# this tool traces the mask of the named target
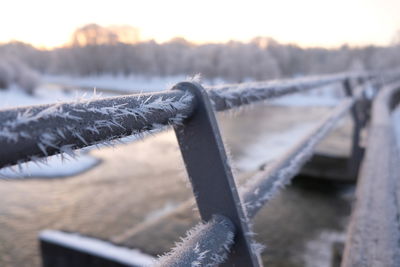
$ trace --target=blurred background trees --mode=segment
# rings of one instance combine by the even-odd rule
[[[133,44],[138,42],[140,38],[139,35],[139,30],[133,27],[127,25],[117,26],[103,27],[99,25],[95,24],[89,24],[77,29],[73,34],[71,40],[71,46],[87,46],[110,45],[114,45],[118,43],[122,43]]]
[[[271,38],[263,37],[257,37],[248,42],[231,41],[226,43],[194,44],[182,38],[176,38],[164,43],[157,43],[153,41],[140,41],[140,35],[138,29],[128,26],[103,27],[95,24],[90,24],[77,29],[72,36],[70,42],[63,47],[50,50],[42,50],[20,42],[14,42],[0,45],[0,87],[6,87],[10,84],[17,83],[28,91],[36,85],[39,74],[49,74],[79,76],[111,74],[112,75],[140,75],[148,77],[159,76],[190,75],[201,73],[204,78],[212,82],[217,79],[222,79],[228,82],[241,82],[247,80],[262,80],[313,74],[323,74],[339,72],[350,70],[378,70],[389,69],[400,66],[400,31],[396,33],[392,44],[387,46],[377,46],[353,47],[346,45],[334,49],[320,48],[308,48],[300,47],[294,44],[282,44]]]

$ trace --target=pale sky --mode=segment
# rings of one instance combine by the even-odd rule
[[[293,42],[305,46],[338,46],[344,43],[352,45],[377,44],[388,44],[400,26],[400,0],[266,0],[262,1],[248,0],[241,1],[229,0],[159,0],[114,0],[108,1],[90,0],[0,0],[0,42],[6,42],[10,40],[21,40],[37,46],[54,47],[66,43],[76,28],[89,23],[96,23],[104,26],[115,25],[131,25],[139,28],[143,39],[153,38],[161,42],[179,36],[195,42],[224,42],[232,39],[236,40],[247,41],[256,36],[268,36],[284,43]]]

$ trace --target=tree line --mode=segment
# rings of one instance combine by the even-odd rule
[[[353,47],[346,45],[332,49],[315,47],[311,48],[305,48],[292,44],[282,44],[269,37],[257,37],[248,42],[231,41],[224,43],[194,44],[182,38],[175,38],[167,42],[159,43],[152,41],[139,41],[138,34],[133,28],[127,27],[106,28],[95,24],[90,24],[76,30],[68,45],[50,50],[41,50],[27,44],[15,42],[0,45],[0,87],[4,86],[1,82],[1,76],[18,76],[16,72],[26,72],[25,78],[14,77],[13,80],[35,80],[36,75],[45,74],[59,74],[79,76],[111,74],[118,75],[140,75],[149,77],[156,76],[191,75],[199,73],[207,80],[222,79],[229,82],[241,82],[247,80],[262,80],[313,74],[325,74],[353,70],[376,70],[389,69],[400,66],[400,43],[396,42],[389,46],[375,46]]]

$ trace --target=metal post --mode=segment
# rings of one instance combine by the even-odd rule
[[[366,121],[366,117],[365,119],[366,114],[363,114],[362,105],[361,100],[357,100],[351,109],[353,123],[352,142],[352,146],[349,164],[348,165],[350,175],[357,177],[358,172],[364,153],[364,148],[360,144],[361,129],[365,126]],[[345,92],[348,97],[352,97],[353,93],[350,79],[346,79],[343,83],[343,85]]]
[[[195,109],[193,115],[189,118],[180,126],[174,126],[175,131],[196,200],[202,220],[209,221],[215,213],[228,217],[233,223],[236,229],[236,233],[234,243],[229,258],[222,266],[261,266],[256,255],[252,250],[247,221],[236,187],[228,161],[220,134],[214,111],[207,94],[205,90],[200,84],[192,82],[181,82],[174,86],[174,89],[183,90],[187,90],[195,95]]]

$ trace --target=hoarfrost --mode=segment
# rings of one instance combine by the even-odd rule
[[[73,150],[82,146],[96,145],[100,144],[111,145],[119,138],[130,135],[142,136],[144,132],[161,130],[170,125],[178,125],[185,119],[185,115],[180,113],[183,110],[190,108],[191,102],[193,97],[189,92],[185,92],[181,97],[166,97],[161,95],[137,96],[131,101],[138,103],[138,105],[133,107],[129,107],[128,103],[119,104],[115,104],[111,106],[97,107],[91,99],[79,98],[67,105],[63,103],[57,103],[41,109],[36,107],[27,108],[17,113],[14,118],[8,118],[0,124],[0,143],[8,143],[16,144],[20,141],[25,141],[30,139],[35,142],[37,147],[40,152],[26,157],[25,160],[34,159],[52,154],[65,153],[73,156]],[[148,117],[161,111],[171,114],[170,118],[164,124],[156,123],[149,123]],[[126,118],[130,118],[137,121],[142,121],[143,127],[138,129],[127,130]],[[105,140],[99,141],[91,140],[92,135],[100,135],[106,128],[107,131]],[[58,120],[53,124],[48,123],[53,119]],[[34,126],[35,128],[34,132],[30,131]],[[146,97],[144,101],[141,100]]]
[[[220,215],[216,215],[207,223],[200,223],[187,232],[186,236],[169,252],[159,258],[155,266],[177,266],[216,266],[226,260],[230,248],[233,243],[234,233],[234,226],[228,219]]]
[[[338,74],[327,77],[319,76],[311,77],[307,77],[291,80],[283,80],[260,82],[254,82],[239,84],[235,84],[215,86],[207,88],[208,89],[208,93],[217,110],[223,110],[244,105],[263,100],[284,95],[291,93],[302,92],[312,88],[319,87],[333,83],[342,81],[349,75],[345,74]]]

